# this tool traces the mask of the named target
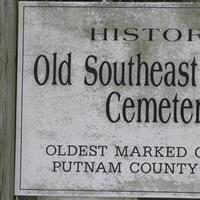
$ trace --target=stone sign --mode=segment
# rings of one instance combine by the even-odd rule
[[[19,2],[19,33],[17,99],[16,150],[16,195],[93,196],[128,197],[200,197],[200,22],[200,4],[138,3],[107,3]]]

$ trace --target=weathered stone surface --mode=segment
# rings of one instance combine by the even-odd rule
[[[85,7],[86,3],[78,4],[28,4],[24,3],[25,7],[20,7],[20,45],[18,74],[17,145],[18,154],[17,171],[17,194],[74,195],[97,195],[126,197],[135,196],[195,196],[198,192],[198,157],[194,153],[198,146],[199,136],[198,132],[199,116],[199,58],[198,20],[199,13],[198,5],[174,4],[117,4],[89,4]],[[56,151],[68,152],[68,145],[87,145],[88,150],[91,145],[100,146],[105,145],[106,149],[103,155],[99,153],[89,157],[90,149],[86,156],[50,155],[57,148],[62,148]],[[86,161],[90,163],[94,162],[97,167],[101,161],[107,167],[103,172],[96,167],[95,174],[86,170],[84,166]],[[129,146],[128,155],[116,156],[116,146],[120,146],[122,152],[124,146]],[[154,98],[153,105],[142,107],[140,102],[142,98],[150,99]],[[110,165],[108,161],[120,166],[120,170],[110,172]],[[123,84],[118,86],[117,82],[124,69]],[[64,71],[62,64],[64,60],[68,73],[57,76]],[[77,169],[76,161],[82,161],[83,169]],[[188,102],[187,109],[192,109],[186,113],[182,112],[186,101]],[[102,33],[108,27],[108,36],[103,38]],[[91,83],[95,80],[94,69],[97,70],[97,82]],[[124,107],[123,102],[127,97],[129,103]],[[134,151],[134,156],[130,155],[134,147],[138,147]],[[145,66],[146,72],[140,70],[141,66]],[[153,35],[149,27],[156,29]],[[117,67],[117,77],[113,74]],[[169,77],[169,67],[173,75]],[[92,37],[92,30],[97,34]],[[158,154],[156,149],[163,149]],[[93,71],[86,65],[94,67]],[[53,75],[56,66],[58,71]],[[110,96],[112,100],[110,107],[109,100]],[[125,110],[131,107],[130,113]],[[160,169],[155,172],[154,166]],[[66,166],[63,170],[62,161]],[[167,105],[161,105],[164,100]],[[66,167],[71,169],[66,173]],[[71,161],[75,167],[70,166]],[[163,107],[168,110],[164,112]]]

